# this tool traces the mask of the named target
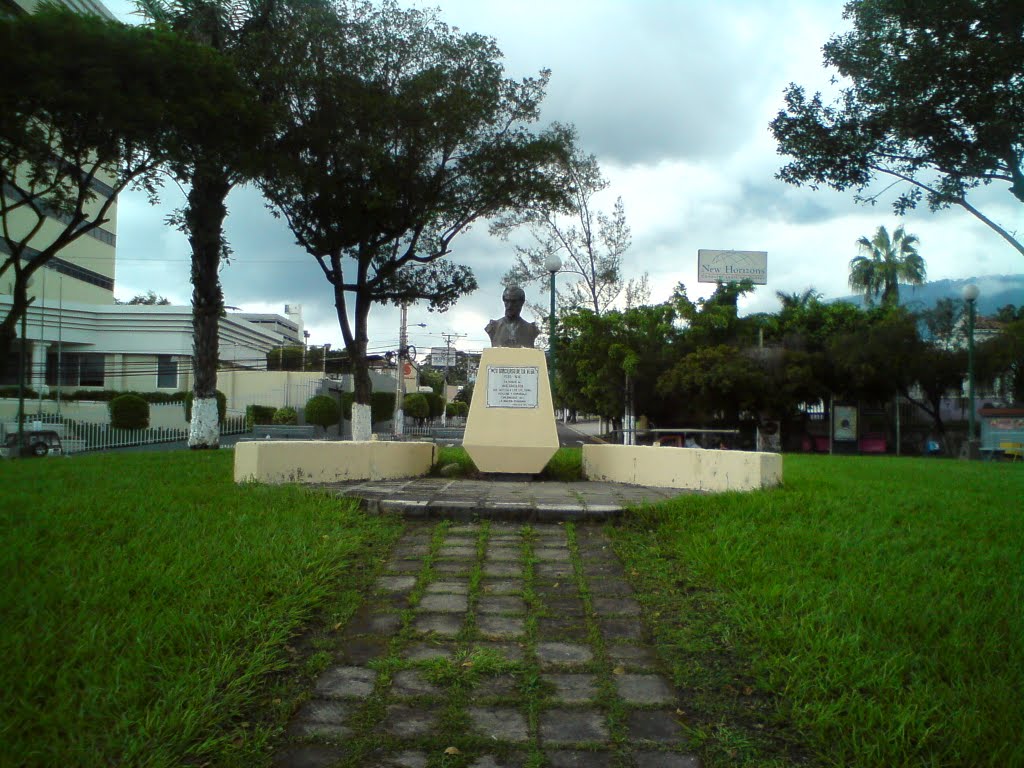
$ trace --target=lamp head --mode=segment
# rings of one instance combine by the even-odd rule
[[[969,302],[974,302],[980,294],[980,289],[976,284],[970,283],[963,287],[962,291],[962,295],[965,300]]]
[[[558,272],[562,266],[562,261],[556,253],[552,253],[547,256],[544,263],[545,269],[551,273]]]

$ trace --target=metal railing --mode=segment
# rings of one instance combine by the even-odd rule
[[[183,441],[188,440],[188,427],[158,427],[139,429],[116,429],[106,423],[82,422],[60,417],[55,414],[43,414],[26,420],[26,430],[40,428],[56,430],[60,437],[65,454]],[[227,414],[220,431],[221,436],[247,432],[245,414]],[[13,431],[8,426],[4,432]]]

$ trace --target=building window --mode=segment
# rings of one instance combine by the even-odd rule
[[[58,377],[57,354],[50,351],[47,356],[47,365],[46,378],[47,384],[53,385],[58,383],[63,386],[103,387],[105,376],[105,355],[101,353],[70,353],[66,352],[61,355],[59,376]]]
[[[157,388],[170,388],[177,389],[178,385],[178,361],[173,359],[171,355],[158,355],[157,372]]]

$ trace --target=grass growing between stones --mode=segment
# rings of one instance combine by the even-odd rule
[[[567,482],[582,480],[582,449],[577,447],[564,447],[558,449],[540,474],[543,479],[552,481]],[[442,468],[454,465],[458,468],[450,470],[450,476],[472,478],[480,474],[466,450],[461,446],[445,446],[438,449],[438,458],[433,467],[432,474],[439,475]]]
[[[811,762],[842,766],[917,765],[1024,766],[1024,715],[1019,696],[1024,684],[1024,568],[1024,466],[910,459],[786,456],[785,487],[759,493],[684,497],[632,515],[623,526],[610,530],[655,629],[661,655],[672,665],[676,684],[687,692],[691,737],[701,745],[707,766],[789,764],[800,759],[799,743],[812,751]]]
[[[288,703],[279,701],[281,719],[257,710],[267,695],[268,675],[289,669],[293,655],[289,643],[299,627],[315,618],[329,626],[341,626],[359,603],[365,582],[401,526],[392,521],[359,513],[354,504],[290,487],[236,486],[232,481],[231,452],[179,452],[154,454],[85,456],[71,460],[0,462],[0,486],[3,490],[2,615],[0,686],[5,698],[3,721],[4,760],[24,766],[176,766],[186,764],[257,765],[288,714]],[[295,673],[314,676],[327,662],[322,652],[314,652]]]

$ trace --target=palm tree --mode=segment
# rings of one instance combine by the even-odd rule
[[[851,260],[849,283],[852,288],[863,292],[867,303],[871,306],[880,293],[882,306],[896,306],[899,301],[899,282],[920,286],[926,279],[926,269],[924,261],[917,250],[918,236],[905,233],[903,225],[896,229],[891,238],[885,227],[880,226],[872,238],[862,237],[856,241],[861,253]]]

